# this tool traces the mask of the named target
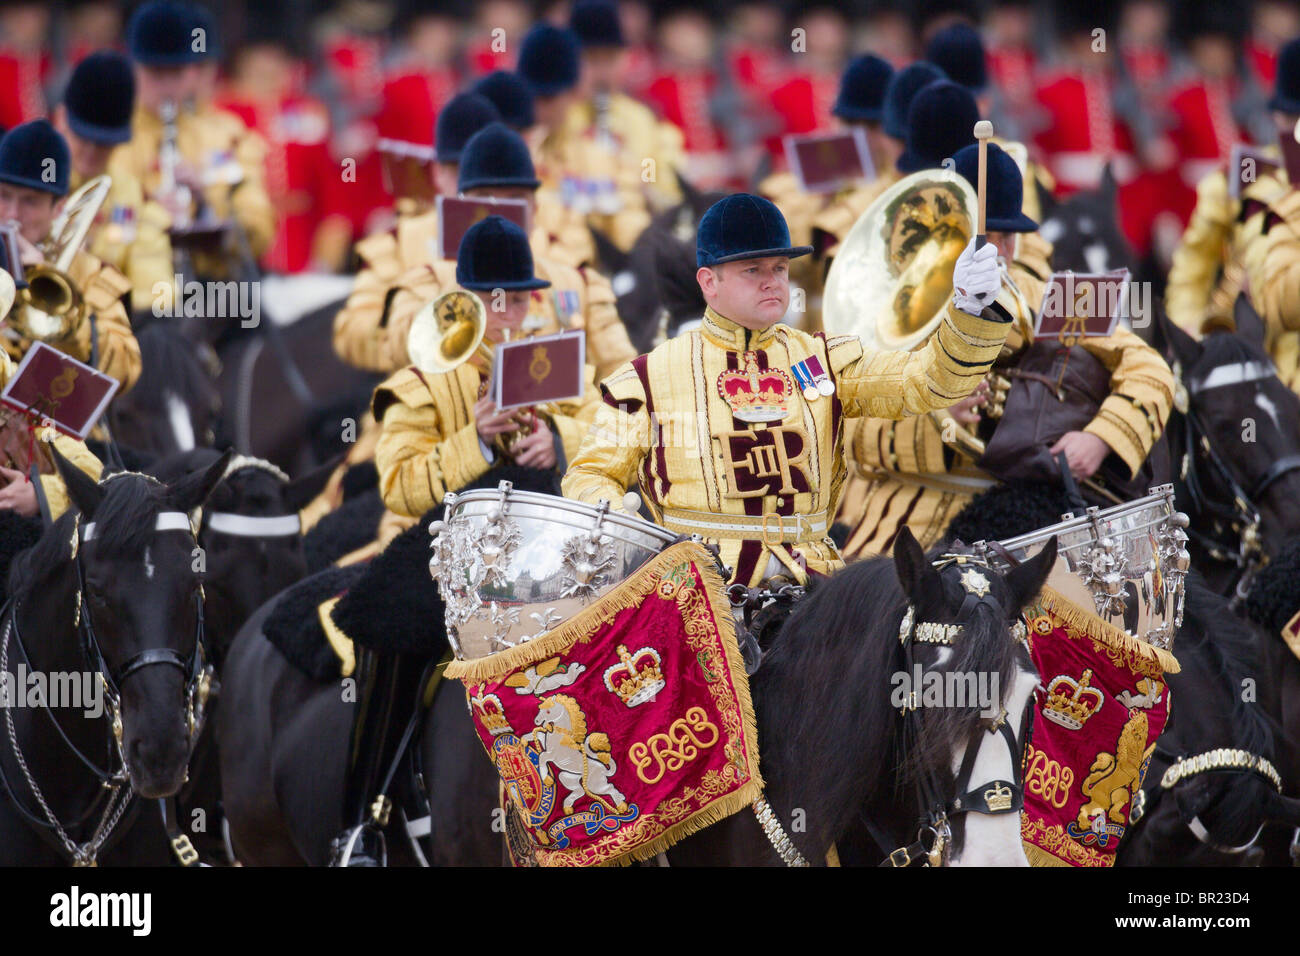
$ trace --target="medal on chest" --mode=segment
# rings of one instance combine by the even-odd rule
[[[744,368],[739,370],[724,370],[718,377],[717,386],[720,396],[731,408],[735,418],[751,423],[780,422],[788,416],[795,385],[787,372],[779,368],[759,369],[755,353],[747,350],[743,356]]]
[[[815,402],[821,397],[828,397],[834,394],[835,389],[834,385],[817,356],[810,357],[793,365],[792,371],[806,400],[810,402]]]

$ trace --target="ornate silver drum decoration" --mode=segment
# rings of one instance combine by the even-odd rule
[[[1092,506],[1083,517],[1067,518],[1056,525],[1001,542],[1001,546],[1021,561],[1035,554],[1052,535],[1058,535],[1059,555],[1047,584],[1079,607],[1094,608],[1098,616],[1135,638],[1168,650],[1182,622],[1185,576],[1191,560],[1186,547],[1188,517],[1174,509],[1173,485],[1166,484],[1151,489],[1149,496],[1101,511]],[[982,541],[975,546],[993,564],[1005,570],[1008,563]]]
[[[476,659],[519,645],[558,626],[618,584],[656,554],[678,539],[676,535],[633,514],[610,511],[606,502],[596,507],[562,497],[514,490],[510,482],[501,482],[497,489],[446,495],[446,519],[429,525],[433,538],[430,572],[439,585],[444,604],[447,635],[458,659]]]

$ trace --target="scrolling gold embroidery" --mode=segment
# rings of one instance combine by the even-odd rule
[[[1029,744],[1027,748],[1028,769],[1026,773],[1025,784],[1028,792],[1041,796],[1046,803],[1058,809],[1062,808],[1069,798],[1071,787],[1074,781],[1074,776],[1071,768],[1063,766]]]
[[[635,766],[639,778],[646,784],[658,783],[666,771],[676,771],[699,756],[700,748],[709,749],[719,740],[718,728],[710,722],[704,709],[697,706],[688,709],[684,717],[674,721],[667,732],[653,735],[646,741],[633,743],[628,753]],[[652,775],[647,774],[647,768],[651,768]]]

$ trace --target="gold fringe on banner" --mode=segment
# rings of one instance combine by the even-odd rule
[[[1028,842],[1023,840],[1023,848],[1029,863],[1033,867],[1071,867],[1071,864]]]
[[[1171,652],[1132,637],[1100,617],[1083,609],[1050,587],[1045,585],[1038,601],[1049,613],[1058,618],[1072,629],[1123,654],[1135,668],[1150,676],[1158,678],[1165,674],[1179,673],[1180,666],[1176,658]]]

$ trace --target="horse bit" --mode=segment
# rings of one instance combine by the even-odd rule
[[[188,660],[171,648],[148,648],[131,657],[115,671],[103,656],[90,614],[79,546],[94,539],[96,524],[92,521],[81,527],[81,515],[75,518],[70,550],[77,577],[74,624],[80,634],[82,654],[98,674],[105,696],[105,713],[109,720],[119,765],[113,773],[100,768],[69,740],[47,704],[42,705],[64,744],[93,772],[109,795],[91,839],[80,846],[72,840],[51,809],[32,774],[20,748],[10,707],[4,707],[9,742],[28,786],[40,806],[44,820],[23,806],[0,766],[0,782],[9,791],[19,812],[42,833],[52,829],[74,866],[97,866],[97,856],[136,794],[129,784],[129,772],[123,742],[120,688],[130,676],[152,665],[176,666],[186,677],[185,693],[189,742],[191,749],[202,730],[212,686],[213,669],[205,645],[203,588],[196,591],[196,627],[195,648]],[[9,640],[11,633],[25,659],[30,663],[17,625],[17,605],[11,600],[6,606],[4,633],[0,641],[0,672],[8,673]],[[154,531],[182,530],[193,536],[190,517],[181,512],[170,511],[158,513]],[[169,834],[173,851],[184,866],[197,862],[198,855],[185,833]],[[68,824],[73,827],[83,822],[100,800],[96,798],[81,818]],[[164,800],[164,822],[167,814]]]

